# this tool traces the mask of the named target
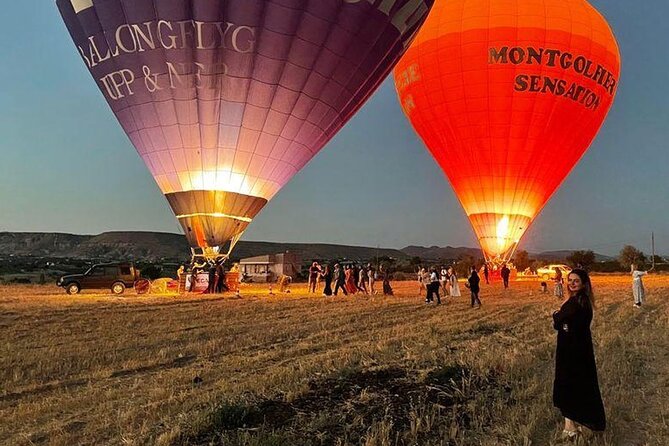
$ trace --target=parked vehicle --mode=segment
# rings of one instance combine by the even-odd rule
[[[140,279],[140,271],[136,269],[132,263],[111,263],[94,265],[83,274],[66,275],[59,278],[56,284],[64,289],[69,294],[77,294],[84,289],[97,289],[106,288],[110,289],[112,293],[118,295],[123,294],[126,288],[132,288],[136,280]]]
[[[573,270],[568,266],[563,264],[551,264],[537,269],[537,275],[544,280],[550,280],[555,279],[556,273],[554,268],[558,268],[562,273],[563,278],[566,279],[568,274]]]

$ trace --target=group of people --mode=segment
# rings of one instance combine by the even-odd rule
[[[196,283],[196,276],[200,273],[206,272],[208,275],[208,287],[206,292],[209,294],[220,294],[228,290],[225,273],[224,262],[221,260],[210,264],[193,264],[191,268],[187,271],[183,264],[177,269],[178,291],[180,292],[184,291],[191,292],[195,289]],[[190,275],[191,279],[187,285],[187,278]]]
[[[327,297],[334,295],[337,296],[340,291],[345,295],[360,293],[368,295],[373,295],[377,294],[376,285],[377,280],[382,280],[382,289],[383,295],[393,295],[393,291],[390,283],[390,275],[388,271],[384,270],[383,266],[379,266],[378,272],[371,264],[363,265],[349,264],[343,266],[336,262],[332,268],[328,265],[322,266],[317,262],[313,262],[309,269],[308,286],[310,293],[317,293],[320,289],[321,282],[324,283],[322,294]]]
[[[563,438],[574,441],[581,433],[582,426],[595,431],[603,431],[606,426],[606,417],[599,387],[590,326],[593,318],[595,299],[589,275],[583,268],[577,268],[569,272],[565,278],[561,269],[556,267],[554,280],[554,295],[562,301],[565,293],[565,280],[568,298],[552,315],[554,328],[557,332],[557,346],[555,360],[555,377],[553,387],[553,403],[561,412],[564,417]],[[383,295],[393,295],[390,283],[390,274],[381,267],[376,271],[372,265],[341,265],[337,263],[332,267],[314,262],[309,269],[309,292],[314,293],[319,291],[323,281],[323,296],[337,296],[340,291],[345,295],[358,293],[376,294],[376,282],[381,279]],[[420,268],[418,272],[419,293],[426,292],[425,303],[441,303],[440,291],[444,296],[461,297],[456,270],[452,267]],[[209,293],[223,292],[225,285],[225,276],[222,262],[209,267]],[[634,306],[638,308],[643,304],[645,293],[642,278],[646,273],[633,264],[631,270],[633,285]],[[481,302],[479,296],[481,280],[476,267],[471,267],[465,286],[470,290],[472,307],[481,308]],[[508,287],[509,268],[505,264],[501,271],[504,287]],[[481,270],[488,283],[488,269],[486,264]],[[184,274],[183,265],[178,272],[180,279]]]
[[[435,302],[435,295],[437,305],[441,304],[441,299],[440,290],[444,296],[457,297],[461,296],[457,275],[454,268],[451,266],[447,268],[442,266],[439,271],[436,267],[429,268],[429,272],[426,268],[420,268],[418,272],[419,295],[423,290],[426,294],[425,302],[428,304]],[[481,302],[479,295],[480,291],[480,279],[476,267],[471,267],[469,276],[465,285],[470,290],[471,304],[472,308],[481,308]],[[487,265],[485,270],[487,271]]]

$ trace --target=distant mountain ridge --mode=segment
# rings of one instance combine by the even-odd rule
[[[182,260],[190,257],[188,245],[184,236],[179,234],[152,232],[136,232],[107,232],[97,235],[80,235],[57,233],[34,233],[0,232],[0,253],[5,255],[55,257],[115,259],[139,259],[152,261],[166,259]],[[297,253],[303,260],[345,258],[356,260],[366,260],[384,256],[401,259],[409,257],[400,250],[394,249],[314,243],[287,243],[240,241],[234,249],[233,258],[237,259],[269,254],[274,254],[288,251]]]
[[[189,258],[189,248],[184,235],[169,233],[130,231],[104,232],[98,235],[83,235],[56,233],[0,232],[0,254],[21,256],[117,259],[138,259],[152,261],[163,259],[183,260]],[[289,251],[297,253],[304,260],[346,258],[354,260],[366,260],[385,256],[400,259],[416,257],[426,260],[452,260],[467,256],[482,258],[481,249],[464,247],[410,246],[400,249],[313,243],[290,243],[239,241],[232,255],[237,259]],[[539,253],[530,253],[531,258],[549,261],[563,261],[573,250],[562,250]],[[612,259],[607,256],[595,254],[598,261]]]

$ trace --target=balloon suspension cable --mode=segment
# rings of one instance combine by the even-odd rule
[[[507,259],[505,263],[511,262],[514,256],[519,244],[519,241],[515,242],[514,242],[513,246]]]
[[[484,251],[484,262],[489,265],[493,266],[501,267],[501,265],[510,263],[517,249],[519,243],[515,241],[511,248],[507,249],[504,253],[499,254],[493,257],[489,255]]]

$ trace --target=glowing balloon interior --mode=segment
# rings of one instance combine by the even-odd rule
[[[487,259],[508,260],[525,231],[592,142],[613,102],[620,72],[620,56],[615,38],[602,16],[585,0],[447,0],[436,4],[412,45],[394,71],[396,88],[405,113],[450,181],[472,225]]]
[[[334,136],[379,85],[408,46],[430,10],[432,0],[59,0],[57,4],[78,50],[113,111],[155,179],[182,225],[190,244],[216,255],[219,246],[236,241],[268,201]]]

